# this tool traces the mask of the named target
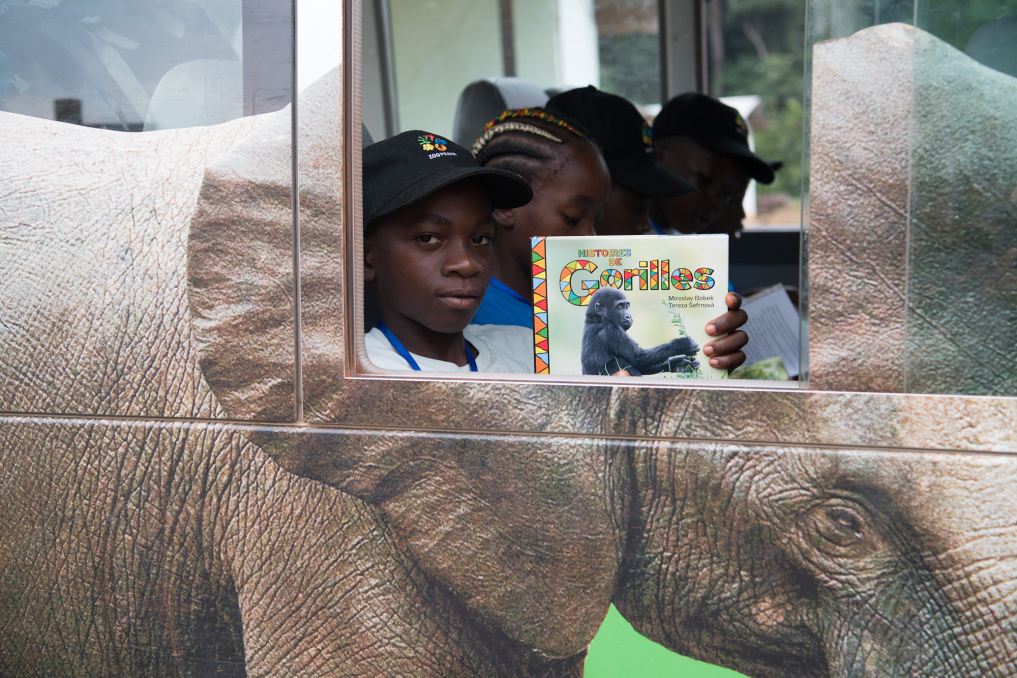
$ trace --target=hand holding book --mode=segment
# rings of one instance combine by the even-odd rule
[[[748,317],[745,311],[740,309],[741,303],[741,296],[736,293],[729,292],[724,299],[729,310],[706,325],[706,333],[710,336],[718,336],[722,337],[704,345],[702,351],[709,359],[709,364],[713,367],[730,371],[744,363],[746,358],[745,353],[741,350],[748,342],[748,336],[745,331],[738,328],[746,324]]]

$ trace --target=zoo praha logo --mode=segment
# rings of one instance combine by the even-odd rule
[[[429,152],[429,159],[432,159],[443,156],[456,156],[457,154],[453,151],[448,151],[448,141],[443,138],[430,134],[418,136],[418,140],[423,150]]]
[[[736,112],[734,121],[737,128],[741,135],[747,137],[748,135],[748,127],[744,120],[740,114]]]
[[[447,150],[447,140],[430,134],[418,136],[418,141],[421,145],[422,149],[426,151],[443,151]]]
[[[576,259],[565,265],[560,273],[560,288],[564,299],[575,306],[587,306],[594,292],[603,287],[611,287],[628,291],[637,290],[708,290],[714,287],[713,268],[703,267],[692,270],[682,266],[672,271],[669,259],[638,261],[636,268],[606,268],[597,275],[598,265],[588,259]],[[608,256],[608,266],[623,266],[623,258]],[[616,250],[580,250],[580,257],[594,252],[607,254]],[[629,250],[617,250],[620,254]]]

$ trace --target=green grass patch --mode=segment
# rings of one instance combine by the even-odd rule
[[[744,678],[744,674],[681,656],[638,634],[612,605],[589,649],[584,678]]]

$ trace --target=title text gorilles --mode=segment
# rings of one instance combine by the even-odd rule
[[[579,306],[587,306],[593,293],[602,286],[609,286],[627,291],[656,290],[708,290],[714,288],[713,267],[690,268],[682,265],[673,269],[669,259],[657,260],[624,261],[631,256],[631,249],[579,249],[577,258],[563,267],[560,277],[562,295],[569,303]],[[601,269],[592,259],[596,257],[606,258],[608,268]],[[635,262],[637,267],[627,269]]]

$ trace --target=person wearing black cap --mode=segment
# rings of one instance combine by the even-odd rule
[[[483,299],[492,270],[494,225],[491,211],[521,207],[532,199],[530,184],[513,172],[481,167],[467,150],[437,135],[414,129],[366,147],[363,152],[364,278],[377,298],[380,320],[364,337],[369,360],[377,367],[408,370],[533,372],[530,332],[520,327],[469,324]]]
[[[504,111],[488,123],[482,134],[473,144],[473,154],[482,166],[507,170],[517,173],[529,182],[535,192],[532,201],[521,208],[495,210],[496,238],[494,266],[490,288],[473,322],[522,326],[533,330],[532,237],[587,236],[595,234],[595,224],[608,197],[611,179],[598,146],[570,120],[538,107]]]
[[[774,181],[774,172],[771,165],[754,154],[748,146],[748,128],[738,111],[707,95],[696,93],[687,93],[675,97],[665,104],[653,123],[653,135],[656,157],[661,164],[694,184],[697,190],[684,196],[654,198],[650,208],[650,216],[658,233],[737,233],[744,215],[741,205],[750,178],[766,185]]]
[[[600,146],[611,177],[611,190],[596,230],[598,235],[638,235],[648,232],[651,228],[648,212],[650,197],[675,197],[685,195],[695,190],[694,186],[659,164],[654,156],[649,127],[634,105],[622,97],[589,86],[560,93],[549,99],[545,108],[567,115],[583,126]]]
[[[694,186],[658,163],[654,154],[650,130],[634,105],[622,97],[589,86],[560,93],[547,101],[547,110],[567,115],[581,125],[600,146],[611,176],[611,190],[596,229],[597,235],[642,235],[651,229],[648,209],[651,199],[684,196],[696,190]],[[739,329],[747,320],[747,314],[739,308],[742,300],[738,294],[729,293],[726,300],[729,311],[707,324],[707,334],[711,336],[725,335],[703,347],[712,367],[732,370],[744,362],[745,356],[741,350],[749,340],[746,333]]]

